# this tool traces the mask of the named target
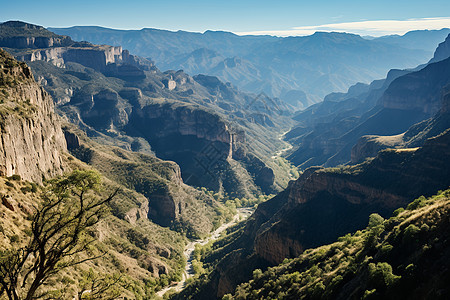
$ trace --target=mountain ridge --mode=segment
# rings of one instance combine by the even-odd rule
[[[400,48],[396,45],[377,41],[370,41],[359,37],[353,47],[357,47],[358,51],[350,52],[351,49],[335,48],[339,39],[328,38],[324,40],[324,36],[345,36],[349,39],[354,39],[356,35],[345,35],[337,33],[320,33],[307,37],[280,38],[267,36],[240,36],[215,32],[195,33],[174,32],[149,29],[146,36],[144,30],[127,31],[121,30],[115,32],[104,28],[100,29],[96,28],[95,32],[90,33],[91,28],[77,27],[67,28],[48,28],[59,34],[70,35],[76,40],[90,40],[96,43],[120,44],[134,53],[146,57],[151,57],[161,69],[182,69],[191,75],[202,73],[216,76],[248,91],[258,93],[263,91],[270,96],[279,97],[291,90],[303,90],[312,101],[316,102],[330,92],[338,90],[343,91],[357,81],[369,81],[382,76],[395,64],[400,68],[411,67],[429,59],[427,51]],[[206,48],[218,52],[227,59],[236,57],[247,63],[246,67],[224,70],[216,68],[216,61],[208,61],[209,67],[191,66],[185,62],[193,58],[187,54],[202,48]],[[265,59],[267,50],[273,49],[271,56],[275,57],[277,53],[284,51],[286,41],[292,40],[301,45],[310,38],[317,40],[322,39],[325,46],[334,50],[321,52],[320,47],[316,47],[314,52],[303,51],[299,48],[295,49],[296,56],[284,55],[278,57],[280,65]],[[368,60],[364,62],[363,57],[348,61],[330,64],[326,57],[338,50],[342,52],[337,57],[359,56],[358,52],[365,51],[364,56]],[[259,70],[259,76],[242,73],[246,68]],[[318,68],[308,65],[308,61],[301,57],[313,57]],[[321,88],[315,88],[316,84],[321,84]],[[434,50],[436,45],[432,45],[430,51]],[[180,57],[184,57],[185,61],[180,61]]]

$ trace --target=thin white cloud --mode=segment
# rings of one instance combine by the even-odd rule
[[[365,21],[349,22],[328,24],[313,26],[306,26],[296,27],[286,30],[273,30],[244,32],[235,32],[239,35],[264,35],[287,36],[299,36],[310,35],[318,31],[324,31],[329,32],[333,31],[338,32],[345,32],[363,35],[380,36],[394,34],[403,34],[412,30],[429,30],[446,28],[450,28],[450,17],[443,17],[439,18],[426,18],[402,20],[387,20]]]

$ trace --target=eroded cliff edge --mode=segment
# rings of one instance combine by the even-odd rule
[[[8,54],[0,49],[0,124],[1,128],[0,151],[0,172],[3,176],[20,175],[23,179],[36,182],[42,182],[43,178],[49,178],[63,173],[63,166],[61,153],[66,150],[66,144],[59,120],[54,112],[53,99],[35,82],[30,69],[25,63],[18,63]]]

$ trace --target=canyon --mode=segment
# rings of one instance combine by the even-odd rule
[[[170,299],[203,299],[220,298],[250,284],[259,273],[298,259],[350,234],[360,235],[369,221],[368,233],[403,207],[408,209],[450,185],[450,78],[449,37],[438,46],[432,59],[420,66],[421,49],[408,42],[408,37],[388,37],[371,42],[359,36],[341,33],[319,33],[303,38],[241,37],[219,31],[188,35],[197,42],[179,48],[180,53],[158,52],[155,61],[132,54],[118,45],[98,45],[59,35],[39,26],[16,21],[0,23],[0,44],[9,54],[0,49],[0,108],[2,137],[0,143],[1,240],[17,246],[13,232],[26,233],[32,206],[40,201],[40,192],[51,179],[75,169],[98,170],[105,190],[118,190],[117,195],[108,205],[109,215],[87,235],[96,238],[92,248],[107,253],[97,261],[69,271],[72,279],[67,285],[75,289],[88,269],[122,274],[128,283],[120,289],[130,299],[161,296],[175,284],[176,293]],[[278,82],[280,74],[287,70],[285,58],[298,58],[303,51],[321,50],[323,63],[337,55],[349,58],[349,44],[385,50],[404,65],[419,65],[411,69],[392,69],[384,79],[355,84],[344,91],[353,77],[346,77],[342,86],[333,80],[312,75],[307,94],[285,77],[286,87]],[[186,268],[191,269],[195,244],[201,253],[198,261],[206,268],[187,284]],[[258,94],[249,91],[262,91],[267,79],[258,75],[266,63],[270,66],[279,61],[270,89]],[[185,34],[143,30],[140,34],[167,34],[169,44],[183,41]],[[261,46],[254,61],[231,54]],[[159,69],[163,58],[172,64],[191,67],[188,71]],[[224,46],[223,53],[208,49],[193,49],[204,44],[206,38],[213,47]],[[54,31],[87,34],[93,28],[73,28]],[[238,214],[250,210],[251,215],[236,226]],[[292,62],[298,70],[309,70],[300,59]],[[234,71],[249,76],[231,80]],[[315,57],[307,63],[325,68]],[[243,42],[239,49],[222,44]],[[368,60],[377,62],[380,57],[372,53]],[[325,100],[309,107],[320,95]],[[331,49],[338,49],[332,56],[324,56]],[[405,271],[405,266],[398,266],[395,272]],[[363,81],[374,76],[363,73]],[[328,88],[336,92],[324,96]],[[215,71],[205,69],[214,65]]]

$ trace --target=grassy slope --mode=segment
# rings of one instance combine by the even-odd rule
[[[340,238],[335,243],[306,251],[297,258],[285,261],[280,265],[269,269],[263,273],[256,269],[252,280],[239,286],[232,298],[239,299],[398,299],[442,299],[448,294],[449,266],[449,231],[450,189],[428,199],[420,197],[403,209],[398,209],[390,219],[385,220],[373,214],[366,229]],[[226,294],[225,299],[232,297]]]
[[[131,299],[141,299],[151,297],[156,290],[174,280],[178,280],[184,265],[184,259],[183,252],[186,238],[181,234],[155,224],[144,217],[134,222],[128,222],[111,214],[104,220],[90,233],[96,240],[92,248],[93,255],[103,254],[102,258],[68,269],[52,278],[46,288],[51,289],[63,289],[67,292],[66,296],[72,295],[83,280],[83,274],[91,268],[100,274],[121,274],[124,284],[128,285],[121,293]],[[29,219],[34,207],[40,202],[39,194],[42,188],[31,183],[11,178],[0,177],[0,193],[13,208],[13,211],[5,205],[0,204],[0,248],[13,247],[26,243],[30,224]],[[114,203],[136,203],[144,201],[144,196],[122,186],[122,190],[115,198]],[[85,169],[90,167],[67,154],[65,158],[68,169]],[[119,185],[104,177],[103,180],[105,194]]]
[[[127,151],[118,147],[101,145],[89,139],[79,130],[74,129],[72,124],[71,131],[75,131],[82,141],[82,146],[72,152],[75,156],[98,170],[105,176],[126,187],[139,193],[142,198],[131,201],[113,201],[114,214],[121,218],[126,218],[130,210],[139,207],[149,200],[160,195],[160,191],[166,192],[176,202],[183,206],[177,221],[171,224],[171,228],[184,233],[191,237],[205,236],[231,216],[231,212],[219,202],[209,195],[177,181],[176,174],[180,170],[175,163],[161,160],[151,155]],[[150,203],[150,210],[153,208]]]

